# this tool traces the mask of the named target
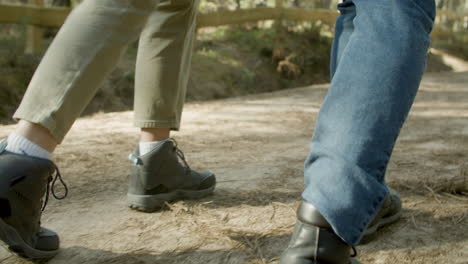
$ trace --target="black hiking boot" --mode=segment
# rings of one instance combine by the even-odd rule
[[[336,235],[329,224],[312,204],[303,201],[297,211],[297,222],[288,247],[282,255],[280,260],[280,264],[356,264],[360,263],[354,257],[356,253],[353,247],[347,244]],[[350,255],[353,250],[354,254]]]
[[[50,188],[55,199],[62,199],[66,197],[67,193],[67,188],[55,164],[49,160],[11,153],[5,150],[7,144],[4,139],[0,144],[0,244],[10,250],[22,257],[35,261],[47,260],[53,257],[58,253],[59,245],[59,237],[55,232],[41,227],[40,221],[42,212],[48,201]],[[57,179],[64,185],[65,191],[64,196],[58,197],[54,191],[54,185]]]
[[[298,209],[297,215],[298,219],[290,244],[282,256],[280,264],[316,264],[321,263],[336,264],[360,263],[353,258],[356,254],[355,249],[341,240],[334,232],[331,227],[315,208],[313,205],[303,201]],[[385,199],[382,206],[377,214],[364,232],[360,244],[368,243],[373,239],[377,230],[398,220],[401,215],[402,204],[397,192],[391,189],[389,193]],[[354,254],[350,257],[349,253],[352,248]]]
[[[133,162],[128,193],[127,195],[129,206],[134,209],[147,212],[152,212],[158,210],[167,202],[180,199],[192,199],[201,198],[210,194],[214,191],[216,183],[216,179],[214,174],[210,172],[198,172],[191,169],[187,163],[183,154],[177,147],[176,143],[172,138],[161,142],[159,146],[147,154],[140,156],[138,148],[129,158]]]

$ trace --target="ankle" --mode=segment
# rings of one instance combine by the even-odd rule
[[[170,136],[170,128],[141,128],[140,137],[140,142],[149,142],[160,141],[168,139]]]
[[[141,128],[139,147],[139,152],[140,156],[146,154],[159,147],[160,146],[160,142],[165,140],[169,138],[170,134],[170,129],[168,128]]]
[[[33,142],[22,136],[15,133],[12,133],[8,136],[6,150],[13,153],[23,155],[30,156],[43,159],[51,160],[52,153],[39,146]]]
[[[56,140],[48,129],[38,124],[33,123],[25,120],[20,120],[18,124],[13,133],[26,139],[30,141],[45,150],[51,153],[53,152],[58,144],[57,140]]]

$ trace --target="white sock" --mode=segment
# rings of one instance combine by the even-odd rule
[[[164,141],[153,141],[151,142],[139,142],[139,148],[140,156],[144,155],[150,152],[159,146],[160,143]]]
[[[45,159],[51,160],[52,153],[51,153],[24,137],[16,134],[12,132],[8,137],[6,150],[13,153],[25,155]]]

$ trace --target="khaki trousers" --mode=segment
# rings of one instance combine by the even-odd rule
[[[134,125],[143,128],[170,128],[178,131],[185,97],[190,68],[198,0],[86,0],[71,13],[49,48],[33,77],[22,101],[14,116],[15,119],[22,119],[39,124],[49,129],[58,142],[61,142],[75,121],[95,94],[98,88],[116,65],[129,43],[140,37],[136,66],[134,110],[135,114]]]

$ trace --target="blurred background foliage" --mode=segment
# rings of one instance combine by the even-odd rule
[[[187,96],[188,100],[205,100],[229,97],[328,82],[329,78],[329,56],[334,28],[320,22],[282,22],[282,29],[280,35],[272,20],[253,23],[248,23],[241,25],[199,29],[197,36],[198,40],[194,54],[192,74]],[[26,25],[0,24],[0,122],[5,123],[11,122],[10,117],[20,101],[29,81],[43,54],[24,55],[25,31]],[[135,57],[138,43],[133,43],[129,48],[127,53],[83,114],[90,114],[100,111],[117,111],[128,110],[132,108]],[[437,23],[438,28],[450,34],[433,35],[433,46],[468,60],[468,18],[456,20],[448,14],[439,16]],[[201,0],[200,11],[206,13],[211,12],[261,7],[274,7],[276,0]],[[283,2],[285,7],[335,9],[339,0],[288,0]],[[468,13],[468,0],[437,0],[437,8],[455,13]],[[430,55],[428,71],[451,70],[435,56]],[[80,0],[45,0],[47,6],[74,7]],[[43,46],[44,52],[58,30],[51,28],[45,31],[46,39]],[[0,0],[0,3],[27,3],[27,0]]]

